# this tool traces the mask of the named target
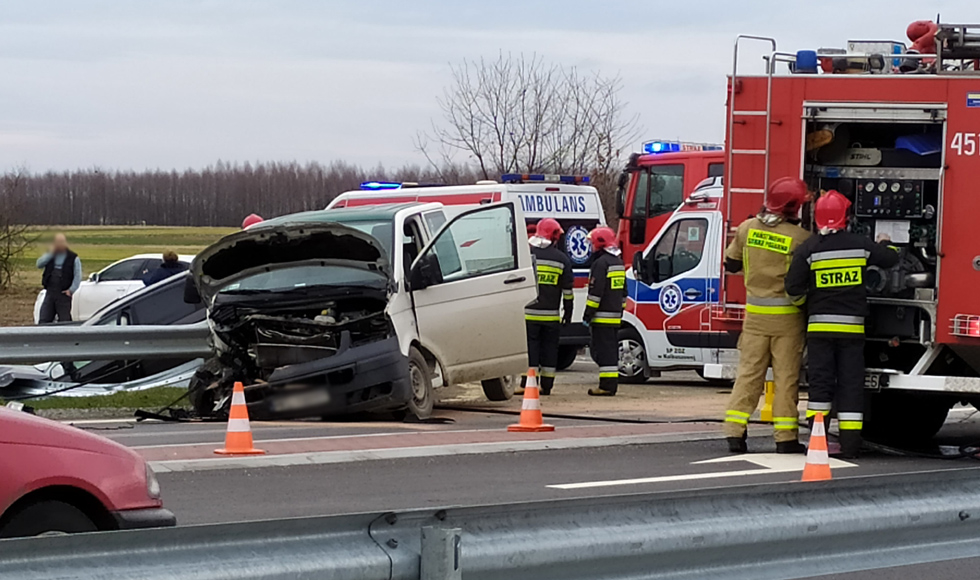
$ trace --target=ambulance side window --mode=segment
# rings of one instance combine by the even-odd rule
[[[704,219],[683,219],[671,225],[647,256],[648,263],[646,269],[652,282],[661,282],[692,270],[698,266],[702,259],[705,241],[708,229],[708,222]]]
[[[724,163],[710,163],[708,166],[708,177],[724,177]]]

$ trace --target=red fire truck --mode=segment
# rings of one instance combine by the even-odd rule
[[[652,242],[634,256],[628,279],[630,295],[620,352],[640,341],[647,373],[668,368],[700,368],[708,377],[733,379],[737,354],[733,348],[745,307],[741,275],[721,275],[722,252],[739,222],[758,212],[764,201],[766,185],[781,176],[800,176],[814,193],[835,189],[852,199],[854,212],[851,229],[872,238],[887,233],[903,255],[899,264],[890,270],[869,269],[865,282],[871,297],[866,353],[868,400],[865,428],[868,437],[895,442],[928,439],[941,427],[950,408],[957,403],[980,404],[980,301],[975,293],[980,284],[980,238],[972,234],[980,208],[977,180],[980,175],[980,26],[942,24],[934,25],[935,53],[906,54],[903,43],[849,41],[847,50],[779,52],[774,39],[739,36],[735,48],[735,66],[729,82],[724,188],[709,186],[696,192],[651,235]],[[767,52],[763,74],[743,76],[738,69],[738,50],[748,41],[765,43]],[[811,227],[808,208],[803,209],[804,226]]]
[[[643,250],[663,226],[666,220],[699,183],[709,177],[723,176],[725,155],[721,145],[667,141],[650,141],[643,144],[643,153],[632,154],[621,177],[617,205],[617,213],[620,218],[617,235],[625,263],[630,263],[635,252]]]

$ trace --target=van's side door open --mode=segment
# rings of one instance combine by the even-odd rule
[[[527,362],[524,306],[536,297],[536,284],[523,226],[519,228],[514,202],[505,202],[485,206],[462,213],[443,226],[415,260],[410,275],[418,331],[423,344],[432,350],[444,365],[449,384],[518,374],[526,370]]]

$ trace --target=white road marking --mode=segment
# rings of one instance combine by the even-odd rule
[[[736,462],[746,462],[759,466],[759,468],[717,472],[695,473],[639,478],[549,485],[545,487],[555,489],[569,490],[632,485],[711,479],[730,477],[738,477],[789,472],[802,472],[807,458],[803,455],[767,454],[745,454],[727,456],[695,462],[691,465]],[[832,469],[855,467],[855,464],[835,459],[830,459],[830,464]]]
[[[658,443],[668,443],[720,439],[724,436],[717,431],[636,435],[612,437],[568,438],[561,439],[436,445],[399,448],[387,448],[346,451],[333,451],[241,457],[220,457],[201,459],[151,461],[150,465],[156,473],[232,469],[347,463],[376,460],[533,451],[567,449],[574,449]]]

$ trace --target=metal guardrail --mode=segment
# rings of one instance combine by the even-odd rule
[[[0,541],[0,578],[75,579],[141,578],[146,580],[279,579],[338,579],[459,580],[521,579],[612,580],[647,578],[752,580],[791,579],[977,556],[980,533],[980,470],[970,469],[939,473],[842,479],[823,483],[761,485],[702,491],[593,498],[479,507],[351,515]]]
[[[0,364],[30,364],[54,361],[122,360],[148,359],[153,358],[206,357],[211,355],[210,332],[206,322],[189,325],[151,326],[51,326],[15,327],[0,329]]]

